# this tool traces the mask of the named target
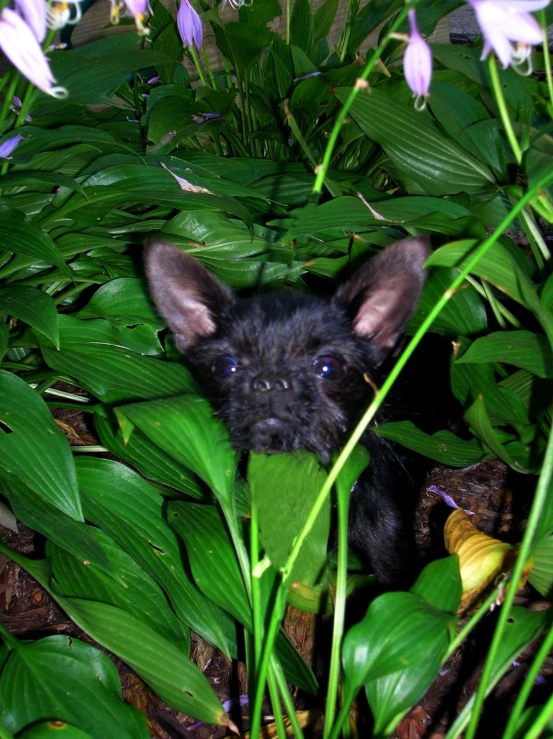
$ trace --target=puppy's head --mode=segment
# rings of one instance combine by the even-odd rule
[[[393,349],[416,308],[424,282],[423,264],[429,253],[427,241],[421,238],[404,240],[385,250],[371,260],[327,301],[290,291],[239,301],[193,258],[173,245],[157,240],[149,240],[145,253],[146,269],[153,298],[161,315],[174,334],[176,345],[217,411],[226,423],[235,447],[270,453],[303,449],[313,452],[325,461],[340,447],[372,397],[373,391],[364,376],[373,372]]]

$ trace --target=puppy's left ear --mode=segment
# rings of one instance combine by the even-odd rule
[[[349,280],[338,289],[333,300],[334,304],[346,310],[351,316],[354,334],[371,339],[376,351],[376,360],[381,363],[395,346],[417,307],[425,280],[425,272],[423,265],[430,253],[429,240],[423,237],[404,239],[385,249],[366,264]]]

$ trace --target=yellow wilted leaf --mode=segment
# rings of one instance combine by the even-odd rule
[[[463,588],[463,595],[458,613],[464,612],[479,599],[500,573],[509,573],[516,557],[516,548],[487,535],[479,531],[472,523],[469,516],[462,509],[456,509],[447,519],[444,531],[445,545],[450,554],[457,553],[460,561],[460,570]]]
[[[297,711],[296,716],[299,724],[302,729],[314,726],[322,716],[322,711],[315,709],[308,711]],[[260,736],[264,739],[273,739],[273,737],[277,737],[277,731],[276,724],[267,724],[262,727]],[[286,717],[285,722],[286,731],[288,736],[295,736],[289,721]],[[248,733],[241,735],[240,739],[250,739],[249,731]]]

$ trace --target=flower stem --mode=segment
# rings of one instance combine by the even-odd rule
[[[203,86],[207,86],[206,80],[203,72],[201,68],[197,54],[195,49],[193,45],[188,46],[188,51],[198,73],[201,82]]]
[[[509,115],[505,99],[499,78],[496,60],[493,54],[490,54],[488,61],[488,67],[494,93],[505,132],[518,165],[522,163],[522,153],[514,132]]]
[[[334,148],[344,121],[358,93],[364,86],[360,84],[356,84],[351,90],[349,96],[341,109],[336,116],[336,120],[329,137],[323,157],[323,161],[315,168],[316,177],[312,192],[316,194],[321,194],[324,182],[329,166]],[[410,6],[404,6],[398,13],[386,36],[374,52],[358,80],[362,82],[366,81],[373,69],[377,61],[381,56],[390,39],[390,35],[397,30],[407,16],[408,12]]]

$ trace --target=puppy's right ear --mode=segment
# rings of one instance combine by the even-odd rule
[[[230,290],[221,284],[196,260],[174,245],[157,239],[150,239],[146,241],[144,258],[151,294],[159,312],[174,335],[176,348],[182,353],[202,339],[215,333],[217,329],[217,320],[220,313],[233,304],[234,299]]]

